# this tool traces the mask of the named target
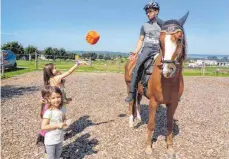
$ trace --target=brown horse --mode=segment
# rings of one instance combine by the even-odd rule
[[[172,132],[173,128],[173,117],[178,104],[178,102],[183,92],[184,84],[183,85],[182,67],[186,54],[186,41],[183,26],[188,16],[189,12],[179,20],[169,20],[165,22],[157,17],[157,23],[161,26],[160,41],[161,50],[159,54],[154,63],[153,70],[148,82],[146,96],[149,100],[149,115],[146,150],[147,155],[152,153],[152,144],[151,140],[152,136],[155,126],[155,116],[157,108],[159,104],[166,104],[167,110],[167,127],[168,131],[167,138],[167,148],[170,156],[174,156]],[[143,88],[140,82],[138,84],[138,92],[135,101],[131,102],[129,106],[130,117],[129,118],[129,123],[130,127],[133,127],[134,117],[137,116],[137,118],[141,120],[139,105],[143,94]],[[133,69],[136,63],[136,59],[134,60],[129,60],[125,67],[125,81],[129,92],[130,83]]]

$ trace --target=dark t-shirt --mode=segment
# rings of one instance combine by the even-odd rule
[[[161,29],[159,25],[158,26],[157,22],[149,22],[151,21],[147,22],[142,25],[140,35],[144,35],[143,49],[144,47],[148,48],[152,48],[154,50],[160,50],[159,38]]]

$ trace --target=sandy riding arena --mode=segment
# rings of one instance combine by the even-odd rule
[[[73,98],[72,103],[67,106],[67,117],[72,119],[73,122],[71,126],[72,134],[65,139],[64,143],[62,157],[68,159],[149,159],[162,159],[166,158],[166,145],[165,141],[166,129],[166,110],[163,105],[159,106],[156,117],[156,128],[153,137],[153,153],[149,156],[144,153],[145,145],[146,129],[148,118],[148,100],[143,98],[141,108],[142,122],[135,121],[135,128],[128,128],[128,105],[124,101],[126,95],[126,87],[123,74],[109,73],[74,73],[67,78],[66,85],[68,96]],[[229,159],[229,78],[213,77],[184,77],[185,90],[175,114],[174,131],[174,148],[179,159]],[[2,80],[1,91],[1,137],[2,159],[38,159],[44,156],[42,145],[36,145],[36,139],[40,128],[41,120],[39,116],[41,95],[40,92],[42,84],[42,72],[33,72],[8,79]]]

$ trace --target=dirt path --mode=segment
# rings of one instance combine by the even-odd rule
[[[124,101],[126,94],[126,87],[124,81],[123,74],[107,73],[75,73],[67,78],[66,85],[68,96],[72,97],[73,101],[68,107],[68,112],[67,117],[72,118],[74,122],[72,125],[73,135],[66,139],[64,143],[63,154],[64,158],[76,159],[80,158],[89,159],[161,159],[165,158],[166,151],[164,137],[166,134],[166,119],[165,121],[166,109],[162,106],[160,106],[157,113],[157,124],[154,136],[158,139],[153,145],[153,153],[150,157],[144,154],[146,129],[146,125],[148,118],[148,102],[144,97],[142,102],[141,111],[143,118],[143,124],[136,123],[136,128],[131,130],[128,126],[128,106]],[[177,153],[177,158],[186,159],[229,159],[229,78],[199,77],[185,77],[185,90],[176,112],[175,117],[178,121],[174,129],[174,147]],[[39,116],[40,104],[40,91],[42,84],[42,72],[33,72],[2,81],[1,92],[1,115],[2,159],[10,158],[17,159],[38,159],[43,156],[43,147],[35,145],[36,138],[39,130],[41,120]]]

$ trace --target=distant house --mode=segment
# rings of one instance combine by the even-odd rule
[[[198,60],[195,62],[198,66],[202,66],[203,64],[211,66],[216,65],[217,65],[217,61],[215,60]]]
[[[205,60],[205,64],[208,65],[217,65],[217,61],[215,60]]]
[[[195,68],[199,66],[195,63],[189,63],[188,66],[190,68]]]
[[[225,66],[229,67],[229,62],[217,62],[217,66]]]
[[[45,60],[47,60],[46,56],[42,54],[40,54],[40,59]]]

